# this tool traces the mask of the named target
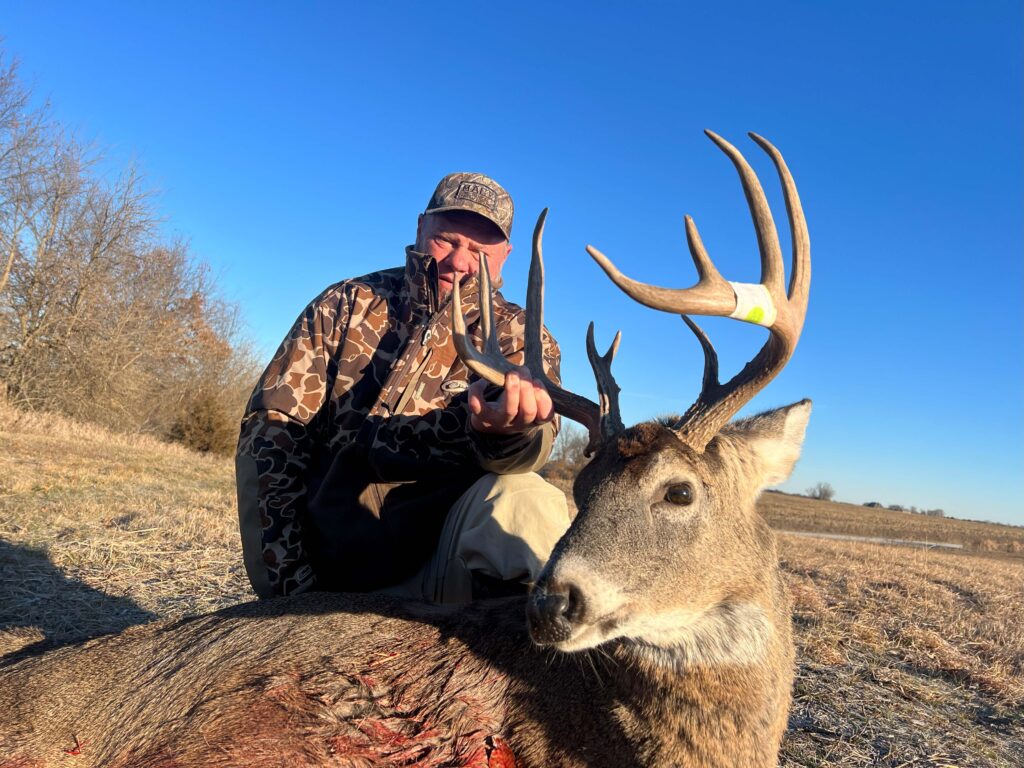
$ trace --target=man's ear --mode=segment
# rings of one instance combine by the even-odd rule
[[[422,232],[424,220],[425,215],[421,213],[418,216],[417,222],[416,237],[415,243],[418,250],[423,250],[421,239]]]
[[[783,482],[789,477],[799,457],[811,411],[811,400],[805,399],[795,404],[770,411],[728,425],[729,432],[745,441],[758,459],[762,469],[759,485],[762,488]]]

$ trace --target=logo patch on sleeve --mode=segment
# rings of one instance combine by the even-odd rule
[[[451,379],[444,381],[441,385],[441,390],[449,394],[456,394],[464,392],[468,390],[469,386],[468,382],[456,379]]]

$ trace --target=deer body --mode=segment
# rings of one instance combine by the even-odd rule
[[[553,653],[530,642],[524,620],[525,600],[516,598],[453,609],[373,596],[313,594],[245,604],[199,618],[147,625],[26,660],[0,672],[0,767],[71,765],[65,751],[82,742],[74,765],[116,768],[194,766],[484,766],[503,743],[521,766],[773,766],[786,720],[793,670],[787,599],[777,568],[772,534],[752,508],[757,486],[718,489],[737,514],[718,517],[718,502],[694,520],[652,519],[633,494],[606,480],[609,462],[625,484],[644,487],[663,482],[666,429],[652,423],[629,430],[582,474],[575,489],[581,511],[573,531],[561,543],[544,580],[571,577],[647,604],[628,609],[645,625],[629,629],[633,637],[613,639],[587,659]],[[741,537],[754,556],[746,572],[731,575],[729,593],[711,594],[684,577],[694,544],[714,550],[724,536]],[[680,545],[662,558],[628,564],[645,536]],[[721,454],[710,450],[706,460],[757,463],[723,442]],[[683,461],[667,471],[688,476],[695,463]],[[623,562],[610,561],[603,548],[617,545]]]
[[[528,597],[452,609],[369,596],[313,594],[243,605],[203,617],[136,628],[0,669],[0,768],[79,765],[112,768],[399,766],[763,768],[775,765],[789,707],[794,664],[787,595],[778,567],[774,536],[754,508],[760,491],[787,478],[799,455],[811,408],[808,400],[735,423],[726,422],[787,363],[802,329],[810,276],[808,235],[792,179],[775,147],[755,136],[779,170],[790,218],[794,255],[788,296],[778,241],[761,186],[736,148],[709,133],[738,168],[757,231],[763,266],[757,317],[772,330],[770,340],[739,374],[721,385],[714,349],[686,313],[736,315],[740,291],[717,274],[689,218],[686,233],[701,282],[687,290],[656,288],[627,279],[598,251],[589,252],[624,291],[647,306],[682,314],[706,353],[704,381],[699,399],[680,419],[622,428],[610,364],[619,340],[600,358],[588,336],[588,351],[601,395],[599,405],[546,381],[556,410],[589,426],[594,457],[575,481],[576,518],[556,547]],[[481,264],[481,322],[486,338],[482,353],[468,342],[460,313],[454,313],[454,338],[460,357],[479,375],[499,385],[509,367],[490,332],[489,291],[485,259]],[[543,214],[535,232],[527,310],[525,358],[535,380],[544,378],[540,350]],[[452,302],[461,307],[457,281]]]

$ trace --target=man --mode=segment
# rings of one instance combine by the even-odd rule
[[[242,423],[236,462],[240,525],[245,565],[253,588],[261,598],[318,589],[344,591],[385,591],[449,603],[506,592],[536,576],[569,521],[564,495],[532,473],[546,461],[558,427],[547,391],[522,368],[507,375],[503,389],[473,378],[456,355],[451,336],[451,285],[460,279],[468,330],[480,341],[479,306],[475,274],[486,257],[496,290],[501,285],[500,270],[511,250],[512,199],[496,181],[479,174],[456,173],[442,179],[418,221],[416,244],[406,249],[406,265],[331,285],[302,312],[255,388]],[[494,292],[494,323],[503,355],[519,366],[523,361],[524,311]],[[544,331],[546,373],[557,383],[560,358],[557,343]]]

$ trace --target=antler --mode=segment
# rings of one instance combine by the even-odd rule
[[[784,265],[775,225],[765,195],[754,171],[735,147],[711,131],[704,132],[731,159],[739,174],[755,226],[761,261],[761,284],[730,283],[723,278],[709,258],[692,217],[685,217],[688,246],[699,276],[698,284],[686,289],[668,289],[638,282],[623,275],[604,254],[589,245],[586,250],[625,293],[648,307],[679,314],[696,335],[705,353],[705,372],[700,396],[673,427],[681,439],[699,453],[730,418],[772,380],[789,360],[800,337],[807,309],[810,280],[810,248],[808,231],[794,181],[779,151],[765,139],[751,132],[750,136],[771,157],[781,180],[790,224],[793,253],[788,295],[784,289]],[[686,314],[732,317],[769,328],[771,336],[759,352],[739,373],[723,385],[718,381],[718,359],[709,338]]]
[[[555,411],[587,427],[590,437],[585,453],[590,456],[603,441],[623,430],[618,404],[618,388],[610,369],[621,338],[621,333],[617,333],[607,353],[599,357],[594,344],[593,321],[588,329],[587,352],[598,383],[600,405],[578,394],[568,391],[553,383],[544,371],[541,334],[543,325],[543,280],[542,236],[548,209],[544,209],[538,219],[533,238],[533,251],[528,281],[525,338],[525,363],[533,378],[542,382],[550,394]],[[516,367],[501,354],[494,331],[490,277],[486,258],[481,258],[478,273],[483,351],[478,351],[467,334],[458,280],[453,283],[453,337],[457,352],[468,368],[484,379],[503,387],[506,373]]]

